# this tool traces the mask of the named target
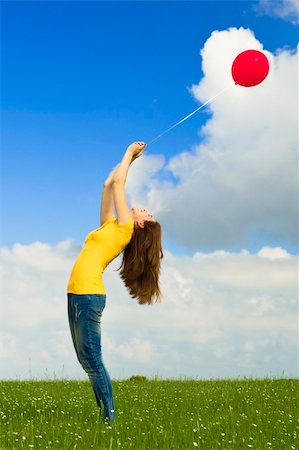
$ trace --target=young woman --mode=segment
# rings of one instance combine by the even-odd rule
[[[150,304],[161,299],[161,294],[159,286],[160,264],[163,254],[161,243],[161,226],[153,216],[145,209],[128,208],[125,191],[125,184],[129,165],[142,154],[146,146],[145,142],[134,142],[127,149],[120,163],[110,174],[104,184],[102,195],[100,213],[100,227],[92,231],[86,236],[84,245],[73,267],[67,288],[68,304],[68,316],[71,333],[78,360],[89,377],[104,423],[113,423],[115,419],[115,410],[111,380],[102,360],[101,349],[101,317],[106,304],[106,293],[102,278],[102,273],[110,262],[124,251],[121,265],[117,270],[121,270],[120,274],[131,296],[137,299],[139,304]],[[114,217],[113,202],[117,213],[117,218]]]

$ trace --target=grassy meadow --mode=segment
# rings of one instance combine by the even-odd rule
[[[1,416],[0,449],[79,449],[134,449],[138,450],[215,449],[261,449],[292,450],[299,449],[299,445],[297,437],[299,424],[298,417],[298,380],[267,378],[263,379],[205,380],[162,380],[155,378],[151,380],[134,377],[129,380],[113,380],[116,420],[113,426],[102,424],[92,389],[89,381],[63,380],[13,380],[1,381],[1,397],[0,412]]]

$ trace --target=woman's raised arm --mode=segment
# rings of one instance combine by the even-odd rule
[[[128,171],[130,164],[142,154],[146,146],[147,145],[143,142],[134,142],[133,144],[129,145],[123,157],[121,162],[118,166],[112,178],[112,182],[119,182],[119,183],[124,185],[126,181]]]

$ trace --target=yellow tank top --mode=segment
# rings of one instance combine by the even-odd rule
[[[77,294],[106,294],[102,278],[102,274],[108,264],[122,252],[130,241],[134,230],[134,223],[132,218],[125,224],[119,225],[116,218],[112,217],[103,223],[101,227],[92,231],[86,236],[84,245],[73,267],[67,287],[67,292]]]

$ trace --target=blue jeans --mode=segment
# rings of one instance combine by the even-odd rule
[[[91,382],[98,406],[103,413],[101,400],[104,408],[104,421],[115,421],[115,416],[113,394],[111,380],[102,360],[101,349],[101,318],[106,302],[106,294],[78,294],[68,293],[68,315],[70,328],[73,342],[78,359],[83,368],[88,375]]]

